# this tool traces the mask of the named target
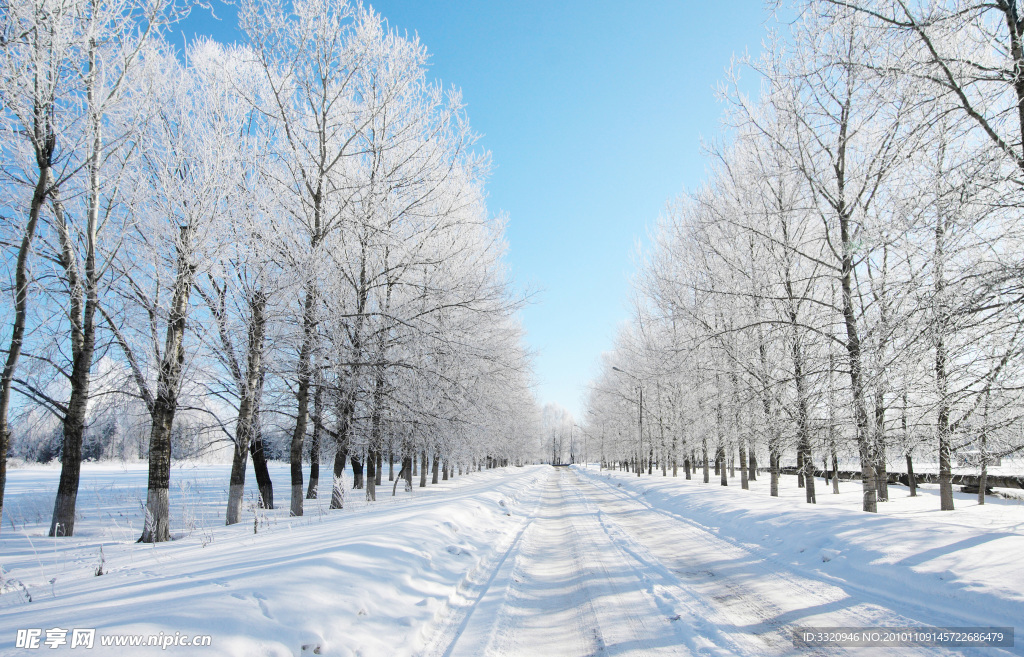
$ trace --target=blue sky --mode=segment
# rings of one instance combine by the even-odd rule
[[[488,187],[490,212],[508,214],[509,260],[518,285],[538,291],[523,317],[528,343],[534,351],[540,403],[558,402],[580,417],[587,382],[596,374],[600,353],[611,348],[617,326],[629,316],[629,281],[634,271],[636,248],[669,199],[700,183],[705,167],[699,140],[716,136],[722,108],[713,93],[734,53],[759,52],[766,16],[760,0],[695,2],[664,0],[599,1],[571,0],[384,0],[370,4],[401,32],[417,33],[431,54],[431,74],[448,85],[461,88],[472,126],[483,135],[481,145],[492,152],[495,168]],[[200,32],[225,41],[236,39],[232,8],[215,3],[221,24],[202,9],[177,30],[187,39]]]

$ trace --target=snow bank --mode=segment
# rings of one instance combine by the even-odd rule
[[[0,655],[32,654],[15,647],[18,629],[54,629],[96,629],[95,648],[86,654],[111,655],[181,654],[196,655],[399,655],[416,653],[425,644],[419,630],[445,611],[449,599],[476,568],[490,568],[490,559],[521,527],[534,504],[538,480],[549,471],[543,467],[511,468],[470,474],[392,498],[390,485],[378,489],[379,503],[366,504],[360,491],[348,491],[348,509],[328,512],[328,499],[308,501],[305,517],[287,518],[287,500],[277,500],[282,509],[267,511],[250,507],[244,523],[222,528],[228,466],[198,466],[171,474],[178,483],[172,500],[178,541],[153,546],[136,544],[145,485],[145,469],[86,466],[75,538],[45,538],[57,473],[47,468],[16,470],[8,480],[8,497],[16,532],[5,526],[0,536],[0,559],[4,580],[0,603]],[[171,636],[211,635],[211,647],[100,647],[101,637],[118,635]],[[283,465],[272,471],[276,482],[287,481]],[[83,652],[66,645],[52,652]]]

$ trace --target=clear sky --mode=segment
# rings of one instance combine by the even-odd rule
[[[699,140],[715,136],[722,108],[713,95],[734,53],[759,52],[767,16],[760,0],[707,1],[651,0],[382,0],[369,3],[399,31],[418,34],[432,55],[431,72],[447,86],[461,87],[471,125],[483,135],[481,145],[492,152],[495,168],[488,187],[490,212],[508,214],[509,259],[517,285],[538,291],[523,315],[528,344],[534,350],[539,402],[558,402],[580,418],[587,383],[596,373],[600,353],[611,348],[617,325],[629,317],[628,295],[637,247],[669,199],[700,183],[705,167]],[[236,40],[233,9],[214,1],[220,24],[201,9],[177,30],[187,39],[199,32],[226,41]]]

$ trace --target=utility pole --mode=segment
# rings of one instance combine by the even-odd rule
[[[638,424],[639,424],[638,447],[636,466],[637,477],[640,477],[642,468],[643,450],[643,390],[642,383],[639,378],[628,372],[617,367],[613,366],[612,370],[623,374],[633,379],[637,382],[639,401]]]

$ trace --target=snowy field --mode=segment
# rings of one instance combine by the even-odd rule
[[[287,518],[287,508],[264,512],[248,501],[242,524],[222,527],[228,465],[183,465],[172,472],[173,543],[137,545],[146,481],[144,465],[85,465],[74,539],[46,538],[58,470],[41,466],[10,471],[0,554],[4,580],[0,604],[0,654],[249,655],[583,655],[1024,654],[1024,645],[1005,649],[807,649],[793,646],[792,628],[807,626],[1015,626],[1024,616],[1024,576],[1018,562],[1024,551],[1024,502],[995,498],[979,508],[974,496],[957,494],[957,511],[940,513],[935,487],[922,486],[916,499],[896,485],[876,516],[859,512],[859,483],[842,482],[839,496],[817,479],[819,505],[805,506],[794,477],[784,477],[781,498],[768,497],[766,476],[747,491],[678,478],[538,466],[473,473],[392,498],[386,481],[372,506],[350,489],[345,511],[327,511],[327,500],[308,501],[304,518]],[[16,649],[17,630],[45,629],[96,629],[95,648]],[[103,637],[190,637],[209,634],[210,647],[101,647]],[[287,465],[272,465],[279,506],[287,507]]]

